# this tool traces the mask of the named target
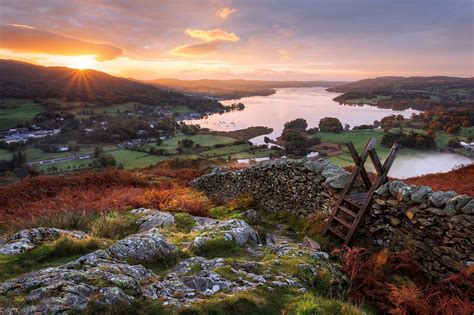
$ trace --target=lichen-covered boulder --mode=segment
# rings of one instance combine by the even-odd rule
[[[137,261],[146,261],[154,259],[167,259],[171,253],[175,251],[176,247],[167,241],[163,235],[156,229],[152,229],[152,230],[133,235],[119,241],[111,246],[108,250],[109,255],[116,259],[123,259]]]
[[[170,213],[154,210],[145,209],[145,211],[139,211],[142,209],[131,210],[133,214],[143,214],[145,215],[137,220],[137,224],[139,224],[139,231],[147,231],[153,228],[157,228],[162,227],[173,225],[175,222],[174,216]]]
[[[18,232],[1,240],[0,241],[0,254],[7,255],[13,255],[22,253],[32,249],[43,243],[57,239],[62,236],[65,236],[78,239],[84,239],[88,237],[86,233],[79,231],[70,231],[54,228],[33,228],[31,229],[25,229]]]
[[[427,202],[428,200],[429,195],[432,193],[432,188],[428,186],[418,186],[413,189],[411,196],[411,201],[415,202],[416,203],[420,203]]]
[[[101,250],[82,257],[72,262],[59,267],[53,267],[37,270],[0,284],[0,296],[19,297],[24,298],[26,304],[20,309],[21,313],[30,314],[37,313],[46,314],[67,313],[73,310],[84,310],[90,302],[107,304],[120,303],[129,303],[137,297],[150,298],[156,297],[148,284],[158,278],[155,274],[140,265],[132,266],[127,263],[113,260],[105,251]]]
[[[430,195],[429,198],[429,202],[435,207],[442,207],[446,205],[447,201],[457,195],[454,191],[448,191],[444,192],[442,191],[438,191],[440,192],[435,192]]]
[[[193,245],[199,247],[209,240],[223,237],[225,240],[234,242],[240,245],[243,245],[247,243],[251,243],[256,244],[261,243],[258,233],[246,222],[243,220],[237,219],[233,219],[222,221],[214,220],[212,219],[208,220],[196,219],[196,224],[193,230],[196,231],[202,231],[201,235],[194,240]]]

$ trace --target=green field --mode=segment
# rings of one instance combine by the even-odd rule
[[[13,155],[14,154],[9,151],[5,149],[0,149],[0,160],[11,160],[11,159]]]
[[[143,147],[147,150],[154,146],[158,149],[163,149],[167,151],[171,154],[177,154],[178,142],[184,139],[191,139],[194,143],[194,145],[198,144],[204,147],[212,147],[217,144],[230,144],[236,141],[235,139],[227,137],[211,135],[200,135],[202,134],[195,135],[188,135],[178,134],[170,139],[166,140],[160,145],[158,146],[150,144]]]
[[[83,118],[88,119],[91,115],[82,113],[83,110],[92,111],[96,114],[100,114],[115,115],[119,113],[123,113],[125,111],[129,110],[134,111],[135,105],[140,105],[139,103],[131,102],[120,104],[116,104],[105,106],[93,106],[93,105],[85,107],[75,109],[75,113],[78,118]],[[191,113],[196,111],[186,106],[178,106],[171,108],[162,108],[163,112],[164,111],[175,112],[182,114],[185,113]],[[161,109],[158,107],[156,108]]]
[[[29,121],[39,113],[45,110],[45,108],[39,104],[27,99],[4,99],[2,104],[0,102],[0,130],[4,129],[13,128],[17,126],[17,124],[22,123]]]

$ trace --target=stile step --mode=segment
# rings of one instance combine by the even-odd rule
[[[351,224],[336,216],[334,216],[334,219],[343,225],[347,228],[350,229],[352,225],[353,224]]]

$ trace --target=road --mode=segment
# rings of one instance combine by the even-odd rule
[[[77,160],[82,160],[91,158],[92,154],[79,154],[77,153],[73,156],[63,157],[51,159],[41,160],[31,161],[26,163],[30,166],[37,165],[42,165],[53,164],[57,163],[62,162]]]

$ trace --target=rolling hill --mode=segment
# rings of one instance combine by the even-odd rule
[[[80,70],[63,67],[48,67],[10,60],[0,60],[0,92],[2,97],[10,98],[44,99],[53,98],[71,102],[87,102],[99,105],[109,105],[130,102],[136,102],[149,105],[159,105],[178,106],[183,105],[202,110],[207,110],[208,108],[222,106],[217,101],[188,96],[178,92],[127,79],[112,76],[103,72],[92,70]]]
[[[275,93],[275,88],[308,87],[331,87],[345,83],[343,82],[321,81],[269,81],[247,80],[236,79],[234,80],[213,80],[209,79],[193,80],[183,80],[168,78],[164,78],[145,82],[161,87],[170,88],[179,91],[200,95],[211,96],[223,99],[233,99],[250,96],[265,96]]]
[[[435,76],[433,77],[381,77],[370,79],[366,79],[350,83],[328,88],[327,90],[331,92],[344,93],[333,100],[347,104],[369,104],[381,107],[396,108],[401,109],[410,107],[422,110],[428,110],[435,106],[448,107],[474,106],[474,78],[463,78],[453,77]]]

